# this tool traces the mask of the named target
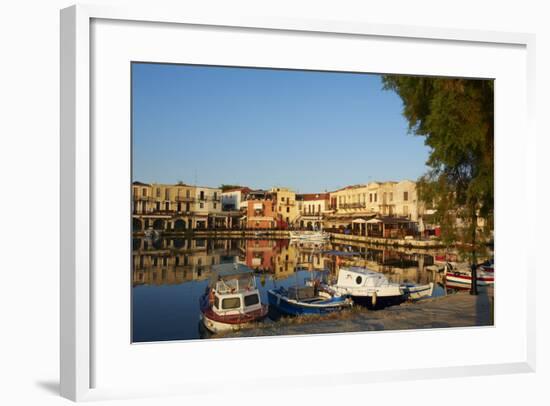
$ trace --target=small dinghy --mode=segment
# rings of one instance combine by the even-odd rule
[[[339,311],[352,305],[352,301],[346,297],[320,289],[315,286],[295,286],[288,288],[281,287],[274,289],[268,291],[268,297],[269,305],[273,307],[281,313],[289,315],[324,314]]]
[[[434,284],[435,283],[431,282],[428,284],[422,285],[418,285],[409,283],[401,284],[401,286],[407,295],[409,300],[418,300],[424,298],[433,296]]]
[[[215,333],[227,331],[236,331],[250,326],[255,322],[259,321],[266,317],[268,312],[268,306],[261,303],[259,291],[256,286],[255,279],[253,271],[243,265],[237,264],[222,264],[214,267],[210,283],[200,300],[201,318],[203,324],[210,332]]]

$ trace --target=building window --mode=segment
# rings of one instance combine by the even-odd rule
[[[202,202],[200,202],[200,208],[203,209],[204,207],[204,203]]]
[[[373,200],[373,198],[372,193],[369,193],[369,202],[372,202]]]
[[[161,190],[160,188],[156,188],[156,197],[159,198],[160,198],[161,194]]]
[[[214,201],[213,206],[213,208],[216,209],[217,207],[217,205]]]
[[[404,192],[404,196],[403,200],[405,201],[408,201],[408,191],[406,191]]]
[[[286,209],[287,214],[288,212],[289,214],[290,209],[288,206]]]
[[[393,201],[393,192],[390,192],[389,197],[390,202]]]
[[[377,202],[377,193],[374,193],[374,202]]]
[[[408,206],[403,206],[403,213],[406,217],[408,214]]]
[[[147,190],[148,189],[144,188],[142,190],[142,196],[147,196]]]
[[[170,200],[170,190],[171,189],[167,188],[165,190],[165,200]]]
[[[190,190],[186,190],[186,197],[189,198],[190,196]]]

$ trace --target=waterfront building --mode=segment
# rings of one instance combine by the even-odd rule
[[[143,231],[150,228],[159,230],[178,231],[184,231],[189,229],[212,228],[227,227],[227,216],[222,213],[221,196],[221,189],[201,186],[187,185],[182,183],[174,184],[148,184],[135,181],[132,185],[132,204],[133,226],[134,231]]]
[[[262,198],[258,194],[254,194],[254,198],[247,200],[247,209],[246,222],[247,228],[254,229],[271,229],[276,228],[276,213],[275,202],[270,194],[264,192]]]
[[[299,216],[299,213],[296,200],[296,193],[289,188],[279,187],[273,187],[270,192],[272,194],[276,209],[276,214],[277,228],[286,228],[295,226]]]
[[[298,203],[299,215],[299,226],[303,229],[323,229],[323,218],[329,210],[330,202],[330,197],[329,193],[318,193],[316,194],[305,194],[297,195],[296,199]]]
[[[248,195],[251,191],[251,189],[247,187],[240,187],[236,188],[233,188],[222,191],[221,198],[222,209],[227,218],[226,223],[228,228],[237,229],[245,226],[246,224],[245,220],[248,206],[247,201]]]
[[[408,180],[404,180],[399,182],[393,182],[392,188],[390,197],[393,199],[388,200],[388,212],[383,214],[407,217],[412,221],[418,221],[422,215],[424,210],[424,204],[418,200],[417,191],[415,182]]]
[[[196,195],[195,213],[195,223],[193,228],[197,229],[212,228],[224,228],[226,225],[226,216],[222,213],[221,194],[221,189],[202,186],[197,186],[195,191]]]
[[[247,207],[247,203],[246,202],[248,194],[253,190],[247,187],[239,187],[237,188],[233,188],[222,191],[221,196],[222,209],[225,211],[237,211],[242,210],[246,211]]]
[[[132,197],[133,229],[136,231],[142,231],[149,228],[161,230],[172,229],[179,231],[194,227],[195,222],[194,220],[196,187],[184,184],[147,184],[139,182],[134,182],[132,186]]]
[[[377,216],[402,217],[412,222],[417,222],[423,211],[423,205],[418,201],[416,187],[416,183],[408,180],[397,182],[373,182],[366,184],[348,186],[330,193],[330,214],[325,217],[325,227],[336,228],[350,228],[354,221],[358,224],[364,224],[361,220],[368,220]]]

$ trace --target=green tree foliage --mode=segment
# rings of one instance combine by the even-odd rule
[[[222,192],[224,192],[231,189],[241,188],[242,186],[239,185],[223,184],[220,186],[220,190],[221,188]]]
[[[447,243],[460,243],[472,253],[472,260],[475,264],[475,252],[480,248],[479,243],[486,240],[488,228],[491,228],[494,208],[494,189],[493,185],[494,171],[494,82],[490,80],[455,79],[386,75],[383,78],[384,89],[395,91],[403,100],[403,113],[409,123],[409,131],[416,135],[425,137],[425,144],[431,149],[427,163],[429,171],[419,179],[418,188],[419,198],[436,208],[435,218],[441,224],[443,240]],[[478,228],[478,217],[483,218],[488,227]]]

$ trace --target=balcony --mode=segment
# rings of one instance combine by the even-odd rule
[[[193,197],[189,196],[176,196],[175,201],[178,202],[195,202],[196,199]]]
[[[338,207],[341,209],[353,209],[366,208],[366,203],[354,202],[356,203],[348,203],[340,204]]]
[[[196,200],[199,202],[214,202],[218,203],[221,202],[221,197],[217,197],[215,198],[212,196],[204,196],[201,198],[202,197],[198,197]]]
[[[133,200],[136,201],[140,201],[153,202],[156,200],[152,197],[148,196],[137,195],[133,195]]]

